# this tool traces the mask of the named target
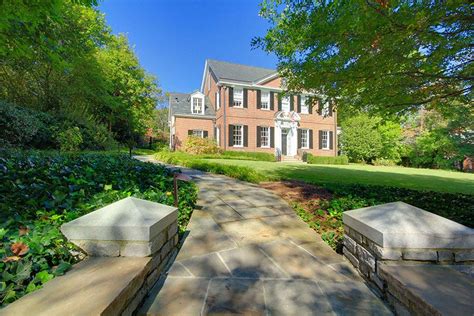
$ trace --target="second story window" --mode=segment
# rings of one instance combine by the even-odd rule
[[[262,91],[261,94],[261,109],[268,110],[270,109],[270,92],[266,91]]]
[[[193,97],[192,100],[192,114],[204,114],[204,109],[203,98],[199,97]]]
[[[283,97],[282,100],[281,105],[282,103],[282,111],[289,112],[290,110],[290,98],[288,97]]]
[[[218,110],[220,107],[220,93],[218,90],[216,93],[216,109]]]
[[[234,88],[233,91],[233,107],[243,107],[243,89]]]
[[[309,107],[307,103],[308,102],[308,98],[305,96],[301,96],[301,113],[304,114],[309,114]]]

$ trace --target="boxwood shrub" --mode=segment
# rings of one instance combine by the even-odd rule
[[[40,153],[0,151],[0,233],[0,306],[4,306],[22,296],[33,291],[55,276],[62,274],[74,263],[84,256],[73,244],[67,242],[59,229],[62,224],[118,200],[132,195],[141,198],[173,206],[173,182],[171,172],[161,165],[140,162],[122,154],[75,154],[61,155],[50,153]],[[194,183],[181,183],[179,189],[179,224],[181,233],[188,222],[197,197],[197,191]]]
[[[306,153],[306,162],[309,164],[320,164],[341,165],[347,165],[349,162],[348,157],[343,155],[334,157],[328,156],[315,156],[309,153]]]

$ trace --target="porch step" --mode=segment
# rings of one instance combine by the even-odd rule
[[[281,159],[282,162],[288,162],[303,163],[303,161],[297,156],[282,156]]]

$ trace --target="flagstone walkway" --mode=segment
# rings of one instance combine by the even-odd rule
[[[188,227],[189,232],[176,259],[164,277],[157,282],[137,315],[194,315],[217,314],[277,315],[390,315],[390,309],[371,291],[348,263],[321,240],[320,236],[307,226],[281,198],[258,186],[226,177],[183,168],[183,173],[190,175],[200,188],[199,200]],[[150,162],[151,158],[139,157]]]

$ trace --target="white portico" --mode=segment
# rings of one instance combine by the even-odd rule
[[[283,156],[296,156],[298,147],[297,132],[298,125],[301,118],[296,112],[292,111],[280,111],[275,114],[275,148],[277,152]]]

